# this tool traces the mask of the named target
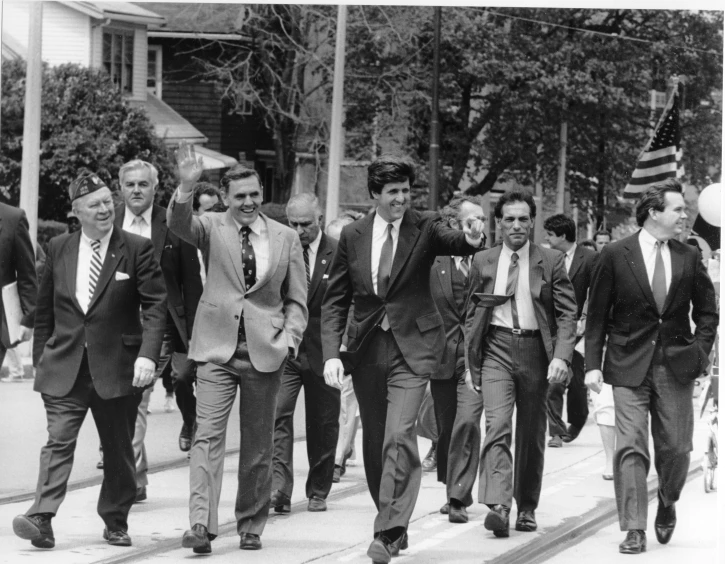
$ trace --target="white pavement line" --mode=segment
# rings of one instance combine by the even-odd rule
[[[399,557],[394,561],[399,562],[415,556],[421,552],[432,548],[444,542],[452,539],[473,529],[482,525],[484,521],[476,519],[476,520],[463,524],[452,524],[444,530],[439,532],[432,537],[425,540],[419,543],[416,542],[412,548],[403,553],[401,552]]]

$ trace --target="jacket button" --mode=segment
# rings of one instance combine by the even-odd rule
[[[652,341],[652,345],[656,345],[656,341]]]
[[[238,314],[237,316],[236,314],[234,317],[235,320],[238,320],[239,318]]]

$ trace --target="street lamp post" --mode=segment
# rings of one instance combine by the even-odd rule
[[[434,7],[434,43],[432,91],[431,126],[431,133],[429,153],[430,165],[429,198],[429,209],[436,210],[438,206],[439,185],[440,137],[439,108],[439,91],[440,57],[441,17],[441,7]]]

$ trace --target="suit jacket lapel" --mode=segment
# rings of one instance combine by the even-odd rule
[[[536,245],[530,242],[529,255],[529,278],[530,292],[534,303],[539,299],[542,283],[544,279],[543,264],[543,259]]]
[[[114,228],[109,243],[102,269],[97,282],[94,294],[88,306],[88,312],[92,309],[112,277],[122,257],[122,250],[124,245],[121,230]]]
[[[222,216],[220,227],[221,234],[224,241],[231,256],[232,263],[240,281],[242,287],[246,290],[245,279],[243,269],[241,247],[239,239],[239,233],[236,224],[232,218],[231,211],[227,211],[226,215]]]
[[[486,283],[482,291],[485,293],[494,294],[497,276],[498,264],[502,249],[502,245],[494,248],[493,252],[488,257],[482,268],[482,274]]]
[[[166,211],[164,208],[153,206],[152,212],[151,231],[151,239],[154,249],[154,253],[156,260],[160,263],[168,229],[166,222]]]
[[[69,240],[67,249],[63,256],[63,260],[65,264],[66,284],[72,301],[81,313],[82,309],[76,298],[76,284],[78,259],[81,232],[79,229]]]
[[[400,232],[397,246],[393,261],[390,279],[388,286],[388,293],[393,286],[397,277],[406,263],[415,244],[420,234],[420,232],[412,220],[410,210],[407,210],[400,225]]]
[[[455,268],[454,260],[450,257],[447,256],[443,257],[437,257],[434,266],[438,280],[442,288],[448,302],[453,310],[460,313],[453,294],[452,279],[452,268]]]
[[[359,263],[364,285],[369,294],[374,295],[375,293],[372,280],[371,263],[372,238],[374,213],[368,215],[357,229],[358,235],[354,244],[357,262]]]
[[[581,247],[577,246],[572,261],[572,263],[568,272],[569,279],[572,281],[577,271],[583,263],[583,252]]]
[[[679,249],[674,248],[672,244],[669,245],[670,250],[671,264],[672,269],[670,285],[662,313],[667,310],[673,299],[678,286],[682,278],[684,270],[684,256]]]
[[[629,237],[627,241],[627,250],[625,253],[625,258],[627,263],[633,271],[634,276],[638,283],[644,295],[657,312],[657,307],[648,277],[643,255],[639,244],[638,237],[639,231],[637,233]]]
[[[316,256],[315,264],[308,292],[308,303],[310,303],[321,282],[322,278],[325,273],[327,264],[332,260],[332,249],[329,247],[326,235],[323,232]]]
[[[262,217],[266,223],[268,232],[269,254],[268,259],[268,267],[262,278],[260,278],[250,290],[256,289],[262,286],[268,282],[278,267],[284,243],[284,235],[279,226],[271,224],[264,215],[260,213],[260,217]]]

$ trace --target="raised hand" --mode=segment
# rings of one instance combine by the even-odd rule
[[[483,241],[483,236],[485,228],[485,222],[476,218],[467,218],[462,226],[462,230],[466,236],[469,243],[475,246],[481,246]]]
[[[182,139],[176,152],[176,157],[179,177],[182,191],[187,192],[191,191],[203,172],[203,161],[202,157],[197,157],[193,146]]]

